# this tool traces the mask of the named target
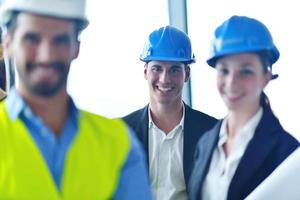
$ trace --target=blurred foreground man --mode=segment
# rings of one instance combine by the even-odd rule
[[[0,199],[21,200],[79,200],[126,199],[130,200],[139,199],[150,199],[150,191],[143,156],[136,140],[130,133],[125,125],[120,120],[110,120],[100,116],[77,109],[67,91],[67,79],[71,62],[78,56],[80,44],[78,40],[78,35],[88,24],[85,14],[85,0],[6,0],[1,7],[0,14],[1,24],[5,31],[3,42],[4,50],[16,67],[19,81],[15,89],[11,90],[6,100],[0,103]]]

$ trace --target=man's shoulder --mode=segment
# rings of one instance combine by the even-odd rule
[[[97,119],[110,120],[109,118],[99,114],[96,114],[96,113],[85,110],[79,109],[79,113],[81,117],[86,117],[93,118]]]
[[[191,117],[192,118],[196,120],[202,120],[209,121],[213,123],[215,123],[219,120],[214,117],[207,114],[198,110],[194,109],[187,105],[185,105],[186,113],[186,115]]]
[[[101,115],[91,112],[83,110],[79,110],[79,121],[84,121],[90,123],[88,124],[92,124],[103,127],[106,126],[125,126],[125,124],[123,124],[123,121],[117,118],[112,119],[105,116]]]
[[[5,98],[7,94],[6,93],[1,87],[0,89],[0,101]]]
[[[135,111],[134,111],[123,117],[122,118],[124,121],[128,123],[132,121],[141,120],[142,118],[147,116],[148,114],[148,105],[144,107]]]
[[[8,124],[6,123],[11,122],[10,117],[9,119],[9,115],[5,106],[5,100],[1,101],[0,102],[0,129],[2,129],[3,131],[4,127],[7,127],[3,124]]]
[[[80,110],[79,113],[78,124],[79,128],[79,132],[86,135],[87,132],[89,135],[93,135],[101,140],[105,139],[105,140],[109,141],[114,144],[118,144],[129,140],[129,133],[127,125],[120,119],[116,118],[113,119],[97,114],[87,111]]]

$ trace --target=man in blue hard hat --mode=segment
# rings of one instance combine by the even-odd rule
[[[187,194],[186,185],[190,177],[193,155],[196,143],[201,135],[215,124],[216,119],[198,111],[194,110],[184,103],[182,99],[182,90],[185,82],[189,81],[190,73],[190,69],[189,65],[195,61],[192,51],[190,39],[185,33],[172,26],[166,26],[153,31],[149,36],[147,40],[140,58],[145,63],[144,68],[144,77],[148,82],[150,98],[149,104],[143,108],[128,115],[123,118],[134,130],[137,134],[143,145],[148,157],[149,172],[153,194],[155,199],[174,200],[181,200],[188,199]]]

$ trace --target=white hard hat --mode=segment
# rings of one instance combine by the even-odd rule
[[[5,27],[11,19],[13,10],[14,11],[27,12],[37,14],[53,17],[65,18],[70,19],[76,19],[82,21],[82,29],[86,28],[89,22],[86,16],[85,11],[86,0],[3,0],[2,4],[0,8],[0,23],[1,27]]]

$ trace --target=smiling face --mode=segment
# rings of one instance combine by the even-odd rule
[[[75,24],[73,21],[47,17],[25,13],[19,13],[16,19],[16,28],[14,32],[8,35],[5,41],[9,54],[15,63],[18,74],[20,79],[20,83],[18,88],[20,91],[39,96],[51,96],[66,88],[66,83],[71,61],[78,56],[79,44],[77,40],[77,34],[75,30]]]
[[[182,99],[182,90],[185,82],[188,81],[190,73],[190,69],[180,62],[169,62],[155,61],[151,61],[145,65],[144,72],[144,77],[148,82],[150,94],[150,102],[153,102],[163,104],[171,104],[175,102],[181,103]]]
[[[260,100],[260,96],[264,88],[267,84],[271,77],[271,73],[264,71],[261,61],[258,55],[249,53],[244,53],[242,54],[238,54],[226,56],[218,60],[216,65],[217,75],[217,85],[219,92],[229,111],[256,112],[259,107]]]

